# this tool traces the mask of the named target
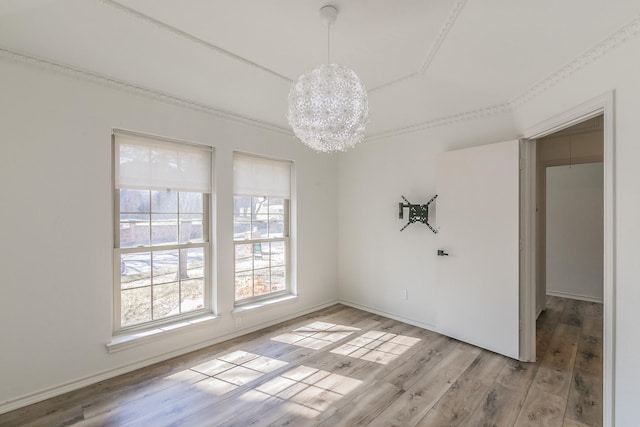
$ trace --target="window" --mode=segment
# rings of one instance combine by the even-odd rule
[[[263,158],[239,153],[234,153],[234,223],[235,297],[236,305],[274,297],[290,293],[289,265],[290,184],[291,162]]]
[[[212,152],[210,148],[142,136],[118,131],[114,133],[114,204],[115,214],[114,265],[114,323],[116,332],[150,327],[210,311],[210,236],[211,163]]]

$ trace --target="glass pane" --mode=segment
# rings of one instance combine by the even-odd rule
[[[180,214],[179,221],[180,229],[179,231],[180,243],[193,242],[203,242],[203,214]]]
[[[252,224],[252,239],[260,239],[268,237],[268,215],[264,214],[256,214]]]
[[[236,272],[235,277],[235,299],[238,300],[253,296],[253,288],[252,284],[253,280],[253,276],[252,271],[245,271],[243,272]]]
[[[203,213],[203,193],[185,192],[179,192],[179,212],[184,213]]]
[[[260,242],[260,243],[253,243],[254,257],[254,268],[257,269],[262,268],[266,268],[270,267],[270,245],[267,241],[267,243]]]
[[[154,320],[173,315],[179,314],[179,283],[175,282],[156,286],[153,286],[153,318]]]
[[[181,277],[181,280],[184,279],[204,278],[204,248],[191,248],[180,251],[185,254],[187,261],[186,265],[187,277]]]
[[[165,244],[175,244],[178,240],[178,227],[177,214],[151,214],[152,223],[151,230],[151,241],[152,245]]]
[[[194,279],[181,282],[181,312],[184,313],[204,308],[204,279]]]
[[[168,190],[163,191],[151,191],[151,211],[154,213],[178,213],[178,203],[177,205],[178,197],[178,193],[174,191]]]
[[[270,198],[269,201],[269,206],[268,211],[270,215],[276,214],[280,214],[280,215],[284,214],[284,199],[280,199]]]
[[[284,237],[284,232],[283,234],[284,226],[284,215],[279,215],[269,214],[269,222],[268,226],[269,230],[269,238],[279,238]]]
[[[246,240],[250,238],[251,223],[250,218],[241,217],[236,215],[234,218],[234,240]]]
[[[120,261],[121,289],[136,288],[151,285],[151,254],[148,252],[141,253],[121,254]]]
[[[250,219],[251,211],[251,197],[244,197],[234,196],[234,213],[245,217]]]
[[[150,212],[150,192],[146,190],[119,189],[120,205],[120,212],[133,213],[146,213]]]
[[[281,266],[279,267],[273,267],[271,270],[271,292],[281,291],[286,289],[286,266]]]
[[[271,242],[271,266],[277,266],[286,264],[286,255],[285,244],[284,240],[279,242]]]
[[[157,251],[153,252],[153,284],[155,285],[163,283],[175,282],[178,278],[179,259],[178,254],[178,250],[169,250],[167,251]]]
[[[266,268],[267,269],[259,269],[255,270],[254,275],[254,294],[256,296],[270,293],[270,269]]]
[[[124,327],[151,320],[151,287],[146,287],[144,288],[129,289],[121,291],[121,325]]]
[[[252,212],[254,215],[257,214],[267,214],[268,212],[268,199],[265,197],[252,197]]]
[[[149,214],[120,214],[120,248],[126,248],[144,246],[149,246],[150,233],[149,228]]]
[[[238,272],[245,271],[249,271],[253,269],[253,255],[252,244],[236,244],[235,247],[235,271]]]

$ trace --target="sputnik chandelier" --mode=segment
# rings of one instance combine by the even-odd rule
[[[305,144],[315,150],[322,152],[344,151],[358,143],[363,139],[368,118],[368,103],[366,89],[354,71],[344,66],[330,63],[330,27],[336,20],[339,11],[333,6],[325,6],[320,9],[320,15],[327,24],[327,63],[303,73],[291,87],[288,100],[289,107],[287,118],[296,136]]]

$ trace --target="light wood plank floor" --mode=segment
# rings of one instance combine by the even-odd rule
[[[341,305],[336,305],[318,312],[106,381],[0,416],[1,426],[304,426],[356,426],[601,426],[602,415],[602,305],[549,297],[547,310],[539,317],[537,339],[538,363],[521,363],[419,328]]]

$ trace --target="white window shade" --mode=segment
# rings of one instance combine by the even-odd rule
[[[114,132],[116,156],[115,169],[115,184],[116,188],[186,191],[212,193],[211,175],[212,165],[210,148],[194,146],[185,144],[154,139],[126,133]]]
[[[248,196],[252,195],[257,196],[264,196],[290,199],[291,189],[291,162],[270,159],[238,153],[234,153],[234,194]]]

